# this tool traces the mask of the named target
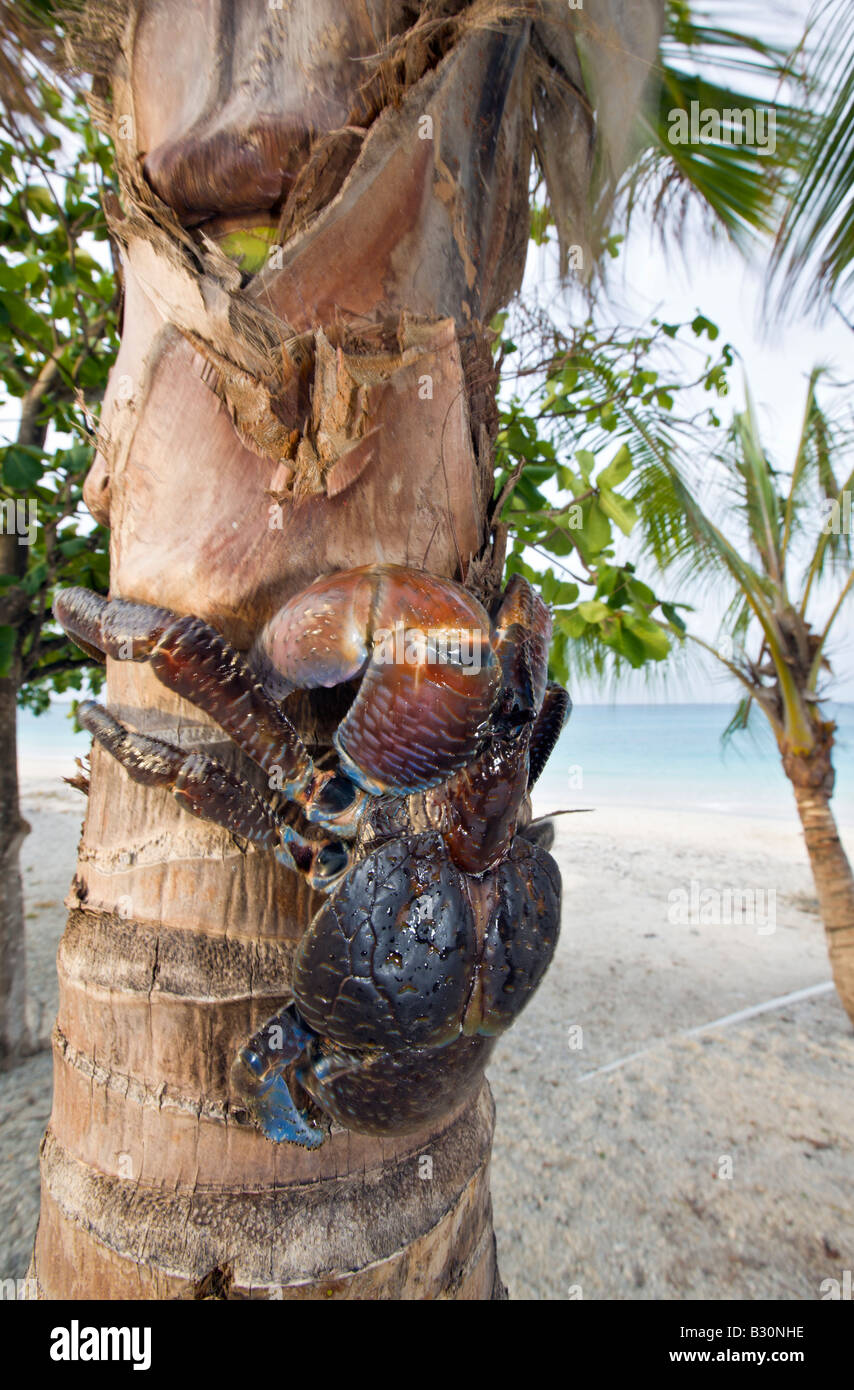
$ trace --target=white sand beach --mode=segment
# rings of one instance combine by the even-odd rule
[[[558,819],[555,850],[564,880],[564,923],[557,957],[536,998],[498,1050],[489,1075],[499,1112],[492,1174],[501,1271],[514,1299],[818,1299],[823,1282],[854,1266],[854,1032],[833,992],[819,988],[831,979],[805,852],[794,823],[614,806]],[[46,762],[26,768],[24,811],[33,828],[23,852],[28,915],[31,1008],[34,1029],[46,1039],[56,1006],[54,960],[84,807],[81,795],[58,781],[71,768]],[[50,1110],[51,1056],[45,1051],[0,1078],[0,1277],[23,1276],[38,1213],[38,1146]],[[754,893],[754,923],[714,922],[732,912],[726,889]],[[816,986],[818,992],[685,1036],[691,1031]]]
[[[613,808],[559,819],[556,849],[564,880],[564,921],[556,961],[518,1027],[502,1043],[490,1075],[498,1109],[492,1188],[502,1273],[514,1298],[568,1298],[617,1299],[817,1299],[823,1283],[854,1261],[854,1031],[832,990],[688,1037],[685,1032],[831,978],[805,852],[797,831],[777,822]],[[669,892],[689,888],[692,880],[706,889],[773,889],[777,925],[677,925],[668,920]]]

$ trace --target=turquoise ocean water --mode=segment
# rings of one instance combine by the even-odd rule
[[[720,738],[732,711],[723,704],[682,704],[576,706],[537,787],[537,809],[542,811],[579,806],[621,805],[796,820],[792,790],[783,771],[768,723],[757,718],[755,731],[738,734],[724,747]],[[854,824],[854,705],[827,705],[824,716],[837,720],[835,811],[841,823]]]
[[[537,787],[537,810],[612,805],[708,811],[721,814],[743,814],[795,821],[793,798],[768,727],[757,719],[755,732],[737,736],[724,750],[720,736],[729,718],[729,707],[719,704],[577,705]],[[56,704],[43,716],[19,714],[19,753],[23,773],[42,773],[59,758],[67,760],[66,776],[73,770],[73,758],[88,751],[88,735],[73,734],[66,706]],[[828,705],[825,712],[838,723],[836,757],[837,783],[834,806],[839,822],[854,825],[854,705]]]

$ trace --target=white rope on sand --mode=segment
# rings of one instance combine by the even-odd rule
[[[598,1076],[611,1072],[664,1047],[679,1038],[689,1038],[699,1036],[805,999],[831,992],[834,988],[833,981],[828,981],[790,993],[726,1015],[712,1021],[681,1032],[668,1039],[659,1040],[650,1046],[617,1059],[578,1078],[579,1083],[584,1083]]]

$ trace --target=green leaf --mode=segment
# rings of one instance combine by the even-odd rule
[[[638,512],[634,502],[606,488],[601,488],[599,498],[599,504],[603,512],[627,535],[631,533],[638,519]]]
[[[567,639],[560,633],[552,643],[549,659],[549,677],[567,687],[570,682],[570,672],[567,652],[568,644]]]
[[[554,616],[555,625],[567,638],[574,639],[581,638],[588,626],[579,609],[558,611]]]
[[[661,611],[671,624],[684,634],[687,629],[684,621],[673,604],[666,602],[661,602]]]
[[[219,246],[228,257],[240,266],[241,270],[247,274],[254,274],[261,270],[268,262],[271,248],[276,244],[279,229],[274,225],[260,225],[252,228],[243,228],[229,233],[219,239]]]
[[[611,460],[597,475],[596,484],[599,488],[613,489],[620,486],[631,473],[632,465],[632,458],[631,451],[628,445],[624,443]]]
[[[49,189],[43,186],[30,185],[21,190],[21,196],[31,211],[38,216],[52,217],[56,215],[56,202]]]
[[[626,581],[626,588],[633,601],[653,607],[657,602],[655,595],[651,588],[634,577]]]
[[[25,492],[40,481],[44,468],[42,451],[30,447],[15,444],[8,447],[3,454],[2,475],[4,485],[14,491]]]
[[[27,289],[43,274],[43,270],[37,263],[26,261],[18,265],[0,264],[0,288],[18,293]]]
[[[581,542],[584,550],[590,557],[594,557],[601,553],[610,542],[611,538],[611,530],[609,521],[597,500],[593,499],[584,505],[584,523],[581,533]]]
[[[62,555],[69,559],[79,555],[85,553],[89,547],[89,541],[84,537],[73,537],[59,541],[59,549]]]
[[[548,229],[554,223],[550,208],[545,205],[532,204],[530,215],[530,238],[538,246],[546,243],[548,239]]]
[[[541,596],[546,604],[553,605],[563,605],[573,603],[577,600],[579,593],[579,587],[576,583],[559,580],[552,570],[548,569],[542,577],[540,587]]]
[[[710,341],[714,341],[719,335],[719,330],[717,326],[702,314],[698,314],[692,322],[691,327],[695,335],[700,336],[705,332]]]
[[[670,644],[666,632],[652,620],[635,614],[623,614],[623,621],[624,627],[633,634],[642,644],[645,656],[657,661],[662,660],[669,654]]]
[[[645,662],[645,648],[643,643],[630,629],[626,623],[624,618],[621,614],[607,632],[603,636],[602,640],[625,658],[634,669],[640,668]]]
[[[589,624],[598,624],[612,616],[612,610],[602,601],[595,599],[579,603],[576,612]]]

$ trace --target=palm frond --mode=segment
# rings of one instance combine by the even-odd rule
[[[780,304],[794,296],[796,306],[828,306],[835,297],[844,304],[854,303],[854,91],[854,11],[849,0],[830,0],[819,10],[813,64],[816,77],[805,98],[800,120],[806,133],[804,152],[787,193],[786,204],[773,251],[772,264]]]
[[[827,644],[833,627],[843,608],[854,592],[854,571],[849,573],[845,584],[841,590],[820,634],[814,650],[812,665],[809,677],[809,688],[814,691],[817,687],[819,674],[824,661]]]
[[[746,694],[739,699],[732,717],[721,734],[721,740],[724,745],[728,745],[736,733],[743,732],[749,728],[750,718],[754,702],[752,694]]]
[[[834,525],[833,510],[841,520],[854,492],[854,469],[852,469],[834,495],[827,495],[827,500],[835,505],[828,509],[824,522],[818,531],[813,552],[806,570],[800,606],[801,615],[805,615],[817,581],[821,579],[828,570],[840,565],[850,568],[852,557],[852,536],[844,524]]]
[[[738,452],[733,461],[741,477],[744,510],[752,543],[760,557],[764,573],[776,584],[782,584],[783,576],[780,524],[780,502],[771,473],[770,465],[762,444],[749,387],[746,390],[747,402],[746,409],[735,416],[735,436]]]
[[[775,198],[780,182],[800,156],[805,138],[802,112],[779,98],[779,85],[794,76],[789,50],[759,35],[719,26],[712,17],[679,0],[668,0],[666,29],[661,44],[657,109],[640,120],[641,150],[625,186],[629,217],[638,205],[647,211],[661,232],[680,228],[692,205],[704,212],[707,224],[745,249],[760,235],[776,231]],[[677,126],[700,113],[715,113],[700,139],[677,140]],[[731,86],[712,79],[711,72],[734,74]],[[756,117],[759,112],[769,122],[760,141]],[[752,111],[755,122],[752,141],[743,118]]]
[[[811,473],[817,473],[820,487],[825,491],[829,485],[833,496],[837,488],[832,468],[828,422],[818,402],[817,385],[826,369],[816,365],[810,374],[804,413],[785,506],[781,550],[784,560],[791,539],[796,527],[799,504]]]

